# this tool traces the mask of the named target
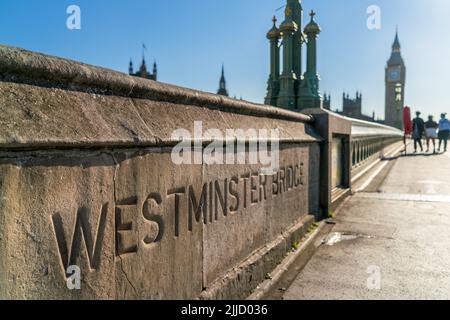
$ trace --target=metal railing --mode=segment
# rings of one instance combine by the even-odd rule
[[[352,123],[351,146],[351,161],[352,173],[356,170],[368,163],[383,156],[383,152],[385,148],[403,139],[403,133],[402,131],[392,127],[376,123],[349,118],[348,118]]]

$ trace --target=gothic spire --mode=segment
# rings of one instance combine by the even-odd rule
[[[133,68],[133,64],[132,59],[130,59],[129,66],[129,73],[131,76],[134,72]]]
[[[217,94],[224,96],[229,96],[228,92],[226,88],[226,81],[225,76],[224,65],[222,65],[222,69],[220,81],[219,85],[219,89],[217,92]]]
[[[388,62],[388,65],[400,65],[404,63],[401,54],[401,46],[398,33],[398,28],[397,28],[394,41],[392,47],[392,51],[391,56]]]
[[[158,73],[156,60],[155,59],[153,66],[153,75],[155,82],[157,79],[157,73]]]
[[[401,47],[398,34],[398,28],[397,26],[395,38],[392,48],[394,53],[395,52],[400,52]]]
[[[220,82],[222,83],[226,83],[225,77],[224,66],[222,63],[221,79]]]
[[[146,75],[147,71],[147,70],[145,58],[146,45],[144,43],[142,46],[142,61],[141,65],[140,70],[143,74],[145,73]]]
[[[134,72],[134,66],[132,61],[130,58],[129,68],[128,70],[130,75],[147,79],[157,81],[157,76],[158,70],[157,65],[155,60],[153,64],[153,70],[147,68],[146,58],[145,55],[147,49],[144,43],[142,46],[142,60],[141,64],[138,69]]]

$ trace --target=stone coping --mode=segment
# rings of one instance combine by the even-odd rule
[[[97,93],[168,102],[229,109],[233,112],[287,119],[304,122],[312,122],[313,120],[311,116],[300,113],[273,107],[230,98],[203,92],[127,75],[123,73],[107,69],[47,55],[33,52],[18,48],[0,45],[0,80],[27,83]]]
[[[205,130],[211,128],[230,129],[280,129],[280,143],[315,142],[322,140],[308,124],[313,122],[313,117],[304,114],[229,98],[130,76],[110,70],[16,48],[0,45],[0,148],[6,149],[19,148],[58,148],[145,147],[174,145],[180,141],[171,138],[171,133],[178,128],[192,129],[194,121],[203,121]]]

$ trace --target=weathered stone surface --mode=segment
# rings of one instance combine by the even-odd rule
[[[297,142],[316,141],[319,137],[304,123],[313,121],[310,116],[271,107],[259,105],[134,77],[125,76],[121,73],[0,45],[0,105],[2,109],[0,116],[0,145],[7,148],[42,147],[89,147],[112,146],[158,146],[162,143],[173,144],[171,134],[174,128],[185,128],[194,124],[192,120],[213,123],[217,123],[211,128],[221,128],[225,125],[236,127],[237,123],[245,129],[247,124],[256,129],[272,124],[280,129],[281,141]]]
[[[118,274],[118,298],[175,299],[195,298],[202,290],[203,221],[196,222],[195,217],[190,221],[188,213],[188,203],[186,193],[190,187],[196,192],[198,202],[202,186],[202,167],[190,165],[172,165],[169,149],[156,148],[140,155],[135,155],[128,153],[119,153],[115,155],[116,159],[127,159],[120,162],[116,178],[116,207],[117,255],[121,270]]]
[[[48,299],[141,299],[230,298],[243,297],[282,258],[283,254],[301,235],[314,214],[319,210],[319,137],[312,127],[308,116],[129,77],[115,72],[20,50],[0,46],[0,201],[0,298],[15,299],[41,298]],[[183,128],[192,132],[196,121],[201,121],[204,132],[208,129],[278,129],[280,133],[280,167],[275,175],[263,176],[260,164],[233,165],[173,164],[171,157],[172,147],[180,141],[172,138],[172,131]],[[70,291],[66,286],[68,265],[77,265],[82,270],[82,289]]]
[[[295,145],[282,150],[280,168],[275,175],[267,176],[260,174],[258,166],[213,166],[205,167],[204,174],[204,182],[218,182],[222,191],[224,187],[222,182],[232,183],[234,189],[238,192],[239,204],[235,197],[231,197],[232,202],[229,206],[238,207],[225,216],[219,207],[217,219],[215,215],[212,223],[207,224],[204,233],[204,270],[205,276],[204,283],[208,286],[232,267],[242,261],[257,249],[272,241],[296,222],[310,213],[318,212],[318,183],[309,184],[310,175],[317,181],[318,173],[318,167],[314,165],[314,161],[318,154],[318,149],[307,145]],[[309,203],[309,194],[313,195],[313,202]],[[234,177],[237,184],[232,181]],[[213,186],[214,191],[218,190]],[[310,169],[310,160],[312,164]]]
[[[23,84],[0,82],[0,103],[2,107],[0,115],[0,145],[7,148],[52,147],[105,147],[158,146],[162,143],[172,145],[177,142],[172,140],[171,136],[174,128],[184,128],[193,132],[194,121],[202,121],[204,128],[226,128],[245,129],[278,128],[280,132],[280,140],[284,142],[317,141],[318,136],[302,122],[267,118],[272,115],[269,113],[264,117],[254,115],[250,116],[197,106],[160,101],[136,99],[131,97],[108,96],[91,93],[64,90],[56,88],[45,88]]]
[[[196,297],[233,267],[240,264],[254,252],[274,240],[298,221],[318,209],[318,147],[303,144],[290,146],[281,151],[281,170],[274,177],[260,175],[258,166],[231,166],[175,165],[171,163],[170,148],[158,148],[118,151],[96,154],[84,151],[72,152],[63,155],[56,152],[30,155],[18,154],[17,158],[1,157],[0,207],[2,212],[0,224],[0,252],[1,256],[0,281],[2,298],[75,298],[128,299],[137,298],[160,299],[179,299]],[[83,276],[82,291],[69,291],[66,287],[66,270],[69,265],[80,266]],[[196,211],[201,202],[205,191],[206,210]],[[192,194],[197,204],[191,204]],[[234,295],[240,294],[237,287]],[[216,195],[224,197],[221,201]]]
[[[114,190],[112,182],[114,178],[114,164],[111,157],[104,155],[88,155],[56,156],[48,154],[37,157],[0,158],[0,298],[16,299],[59,299],[78,298],[111,299],[115,297],[115,285],[113,281],[115,267],[114,244]],[[83,291],[69,291],[66,286],[66,270],[69,265],[78,265],[83,271]]]

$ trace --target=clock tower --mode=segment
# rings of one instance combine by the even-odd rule
[[[406,69],[401,53],[401,47],[397,31],[393,45],[391,56],[387,63],[385,74],[386,91],[385,112],[385,124],[391,126],[401,129],[403,129],[403,110],[405,98],[405,91]]]

